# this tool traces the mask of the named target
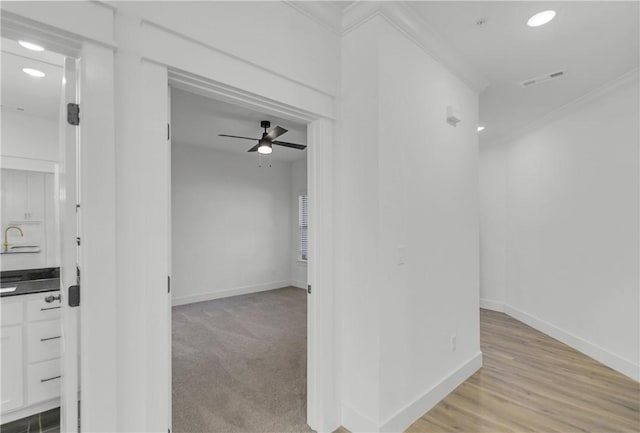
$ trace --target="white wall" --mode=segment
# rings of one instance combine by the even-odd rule
[[[339,56],[339,36],[316,21],[302,14],[295,8],[283,2],[235,1],[193,2],[187,8],[182,1],[163,1],[149,5],[142,2],[112,2],[120,11],[141,16],[147,20],[198,41],[219,51],[255,64],[268,71],[272,71],[313,88],[329,94],[336,94],[338,90],[339,76],[338,60]],[[269,23],[267,32],[264,23]]]
[[[291,284],[300,288],[306,289],[307,283],[307,263],[300,260],[299,248],[300,240],[300,233],[298,227],[298,197],[301,195],[307,195],[307,159],[305,158],[291,163],[291,224],[292,228],[291,241]]]
[[[41,253],[9,255],[3,255],[1,266],[2,270],[10,270],[49,267],[58,267],[60,262],[60,251],[58,241],[57,219],[55,215],[54,199],[58,197],[54,190],[54,168],[59,159],[59,143],[58,122],[53,120],[13,110],[2,108],[0,151],[3,168],[10,168],[40,172],[44,172],[44,190],[37,194],[38,200],[44,200],[45,220],[37,224],[26,224],[20,225],[26,233],[26,238],[17,237],[9,242],[20,243],[28,239],[30,243],[40,244]],[[2,231],[6,228],[8,221],[2,221]]]
[[[621,85],[567,114],[497,149],[489,148],[482,150],[483,220],[482,251],[489,254],[483,262],[482,297],[504,302],[506,311],[614,368],[638,380],[640,376],[640,309],[638,235],[639,207],[639,90],[637,76],[634,80]],[[496,228],[499,224],[507,227],[506,235]]]
[[[339,128],[340,140],[335,149],[336,233],[336,279],[341,312],[340,349],[342,425],[351,431],[375,431],[378,427],[379,401],[380,393],[379,300],[377,279],[378,257],[378,154],[377,150],[378,116],[378,63],[377,24],[368,23],[342,38],[342,95],[340,107],[341,119]]]
[[[380,62],[379,210],[380,220],[380,266],[382,271],[381,328],[381,420],[387,430],[408,426],[442,396],[433,387],[441,386],[450,375],[468,374],[480,366],[478,303],[478,259],[477,138],[478,94],[451,72],[386,23],[381,27]],[[447,105],[453,105],[461,115],[463,121],[454,128],[445,121]],[[456,336],[457,348],[453,351],[450,339]],[[467,377],[458,377],[452,382],[461,381]],[[399,264],[403,254],[405,263]]]
[[[506,297],[507,284],[506,265],[507,256],[506,245],[508,223],[507,218],[507,168],[505,163],[506,153],[506,146],[486,146],[481,149],[479,156],[480,236],[480,273],[481,307],[502,311]]]
[[[149,364],[147,359],[169,358],[167,342],[152,343],[166,335],[163,327],[155,325],[170,321],[169,297],[163,289],[170,267],[168,217],[149,218],[149,208],[165,215],[164,197],[168,197],[168,151],[166,139],[166,66],[261,97],[262,102],[274,101],[329,119],[334,117],[334,100],[339,88],[339,32],[330,30],[289,2],[263,2],[247,6],[234,2],[60,2],[48,2],[2,2],[2,11],[29,20],[29,28],[62,31],[67,39],[82,45],[84,83],[91,84],[82,93],[84,120],[83,137],[102,144],[84,151],[83,188],[84,230],[101,229],[83,249],[85,283],[101,288],[83,301],[85,311],[93,312],[82,316],[83,328],[83,425],[95,431],[164,431],[170,426],[169,387],[163,388],[164,363]],[[321,334],[325,354],[332,350],[325,334]],[[247,26],[248,14],[258,24]],[[101,390],[100,398],[93,398],[97,389]],[[269,31],[264,31],[264,22],[269,23]],[[140,375],[141,368],[146,368],[148,374]]]
[[[343,410],[345,427],[354,431],[402,431],[482,365],[479,343],[478,286],[477,94],[448,70],[381,18],[375,18],[348,34],[343,44],[343,115],[339,188],[343,193],[340,220],[348,225],[341,230],[341,255],[348,251],[348,268],[340,269],[348,284],[343,289],[343,346]],[[455,105],[464,120],[455,128],[445,122],[447,105]],[[456,351],[452,350],[451,337],[457,338]]]
[[[179,144],[172,147],[172,252],[173,262],[172,277],[173,305],[181,304],[288,286],[291,279],[292,176],[291,163],[273,161],[270,168],[268,164],[258,167],[258,154],[241,155]]]
[[[36,159],[57,162],[59,158],[58,133],[58,122],[56,121],[36,116],[32,116],[25,113],[12,110],[2,109],[1,145],[0,151],[2,156]]]

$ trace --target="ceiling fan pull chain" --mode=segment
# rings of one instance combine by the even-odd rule
[[[271,162],[272,154],[269,154],[269,166],[271,169]]]

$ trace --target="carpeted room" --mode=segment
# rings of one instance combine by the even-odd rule
[[[174,432],[218,431],[233,432],[262,431],[309,431],[306,421],[307,313],[306,275],[306,201],[307,175],[305,150],[275,146],[271,155],[247,151],[255,142],[219,136],[219,134],[258,137],[265,131],[260,128],[260,120],[271,119],[269,131],[279,125],[289,131],[281,138],[290,142],[306,144],[306,126],[178,90],[172,89],[172,99],[172,423]]]

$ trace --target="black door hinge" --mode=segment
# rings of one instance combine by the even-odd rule
[[[166,293],[170,293],[171,291],[171,277],[169,276],[167,276],[167,286],[168,292]]]
[[[73,103],[68,103],[67,106],[67,120],[70,125],[79,125],[80,120],[79,115],[80,107],[79,109],[79,104]]]
[[[312,286],[309,284],[307,288],[308,295],[309,294],[311,294]]]
[[[171,138],[171,134],[170,125],[168,122],[167,127],[167,140],[170,140]]]
[[[68,292],[68,303],[70,307],[78,307],[80,304],[80,285],[74,285],[69,287]]]

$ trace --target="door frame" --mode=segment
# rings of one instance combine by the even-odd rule
[[[117,431],[139,427],[147,431],[166,431],[171,401],[169,362],[158,367],[156,360],[169,358],[170,300],[166,288],[169,274],[169,222],[157,222],[139,209],[145,205],[116,195],[116,185],[122,185],[122,175],[131,176],[131,167],[116,166],[116,151],[123,152],[122,142],[116,147],[115,119],[127,114],[153,113],[119,139],[133,146],[133,163],[152,171],[151,176],[143,178],[142,190],[163,201],[162,216],[170,217],[170,153],[167,139],[167,88],[169,76],[181,70],[183,76],[194,79],[193,86],[240,105],[247,104],[278,115],[308,122],[308,169],[310,209],[308,282],[313,286],[308,305],[308,423],[318,432],[331,432],[340,425],[338,377],[338,315],[334,279],[333,191],[334,97],[259,68],[147,21],[125,15],[115,17],[118,9],[103,2],[50,4],[35,10],[11,1],[1,9],[1,35],[15,39],[26,36],[54,51],[81,59],[79,95],[81,102],[81,142],[92,144],[83,148],[79,180],[83,186],[80,198],[83,212],[82,241],[81,365],[82,404],[80,418],[84,431]],[[123,206],[153,222],[153,227],[145,227],[138,234],[145,241],[134,244],[135,250],[153,251],[153,257],[142,256],[143,272],[140,276],[125,268],[116,269],[117,261],[131,254],[125,249],[117,250],[116,209]],[[122,81],[115,90],[114,81],[119,78],[127,85],[122,71],[151,75],[154,81],[142,80],[143,96],[140,104],[147,112],[121,106],[116,114],[114,96],[123,93]],[[238,88],[255,88],[254,78],[266,76],[273,87],[266,93],[282,95],[283,99],[299,107],[313,107],[306,111]],[[144,296],[154,301],[141,306],[140,314],[129,317],[119,308],[123,296]],[[69,19],[76,4],[89,15],[81,24]],[[142,37],[146,43],[117,46],[117,37],[127,41]],[[196,77],[213,75],[221,81],[207,81]],[[138,373],[138,364],[148,368],[145,376]],[[123,277],[132,277],[142,285],[135,286]],[[116,48],[120,57],[118,71],[114,60]],[[135,331],[135,338],[128,336],[127,331]],[[134,373],[131,378],[122,372]]]
[[[339,425],[338,404],[335,382],[337,375],[335,341],[336,330],[335,323],[337,318],[334,289],[333,230],[333,165],[334,123],[331,119],[276,101],[186,72],[167,67],[167,84],[171,87],[287,119],[307,123],[307,167],[309,210],[309,255],[307,283],[311,288],[308,292],[307,313],[307,423],[317,432],[331,432]],[[169,181],[159,183],[168,185],[167,195],[171,196],[169,171]],[[167,357],[171,356],[170,340]]]
[[[116,204],[115,187],[114,93],[113,72],[115,46],[101,41],[89,39],[62,29],[1,9],[1,36],[15,40],[27,39],[57,53],[80,60],[80,67],[76,75],[77,99],[81,106],[80,121],[77,134],[79,143],[91,143],[91,146],[84,146],[77,156],[80,167],[77,179],[81,186],[78,200],[81,205],[83,223],[79,230],[82,246],[80,250],[78,261],[83,264],[82,275],[81,305],[73,315],[79,316],[80,338],[79,383],[83,395],[78,417],[84,431],[117,431],[117,385],[116,364],[113,360],[116,352],[116,334],[113,327],[104,325],[112,322],[117,315],[115,299],[116,276],[115,209]],[[64,426],[69,431],[77,431],[77,422]],[[68,306],[68,299],[63,299],[63,303]]]

